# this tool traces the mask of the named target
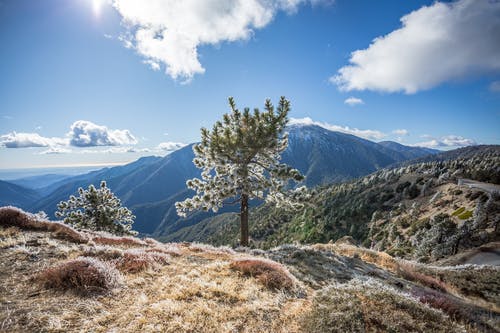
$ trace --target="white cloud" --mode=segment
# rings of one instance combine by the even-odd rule
[[[65,154],[73,152],[71,151],[73,150],[61,147],[50,147],[49,149],[39,152],[38,154],[42,155],[51,154]]]
[[[331,82],[336,83],[341,90],[349,91],[356,90],[373,90],[391,92],[403,91],[409,94],[436,86],[444,82],[469,76],[500,70],[500,2],[487,0],[461,0],[451,3],[436,2],[429,6],[425,6],[401,18],[402,27],[384,36],[376,38],[367,49],[354,51],[351,55],[350,65],[341,68],[336,76],[330,78]]]
[[[18,148],[41,147],[48,147],[58,145],[63,145],[67,144],[67,140],[60,138],[49,138],[40,136],[38,133],[17,133],[16,131],[0,136],[0,145],[9,148]]]
[[[500,81],[493,81],[489,86],[489,90],[493,92],[499,93],[500,91]]]
[[[387,136],[386,134],[376,130],[362,130],[355,128],[351,128],[347,126],[343,126],[335,125],[323,122],[317,122],[308,117],[303,118],[291,118],[289,122],[290,125],[314,125],[322,127],[328,130],[341,132],[354,135],[363,138],[371,140],[380,140]]]
[[[405,129],[395,129],[397,130],[393,130],[392,133],[399,136],[407,136],[409,133],[409,131]]]
[[[89,121],[80,120],[75,122],[71,126],[70,131],[67,135],[70,139],[70,145],[78,147],[107,146],[114,146],[136,144],[137,140],[130,132],[129,130],[112,130],[104,126],[97,125]]]
[[[161,142],[157,147],[158,150],[170,152],[177,150],[185,146],[186,146],[186,144],[177,142]]]
[[[198,49],[199,45],[216,45],[226,42],[248,40],[253,34],[255,29],[261,29],[271,22],[277,11],[295,12],[300,4],[307,2],[307,0],[201,0],[150,0],[146,1],[128,0],[114,0],[112,4],[122,17],[125,25],[128,29],[126,33],[120,37],[127,48],[133,48],[148,61],[149,65],[155,70],[162,64],[166,66],[165,72],[173,78],[188,82],[197,74],[203,74],[205,70],[199,60]],[[309,1],[314,5],[324,1],[320,0]]]
[[[453,147],[453,148],[466,146],[477,145],[476,141],[472,139],[468,139],[460,136],[453,135],[449,135],[439,138],[430,138],[430,140],[413,144],[411,146],[416,146],[430,148],[440,148]]]
[[[354,97],[349,97],[343,102],[346,104],[350,106],[353,106],[360,105],[364,104],[364,101],[361,99]]]

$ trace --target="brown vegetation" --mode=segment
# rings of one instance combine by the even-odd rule
[[[124,272],[131,273],[136,273],[148,269],[158,269],[158,265],[164,265],[168,264],[169,256],[163,253],[159,252],[147,252],[143,250],[128,250],[124,252],[122,257],[118,260],[116,264],[117,268]]]
[[[354,279],[348,283],[331,286],[319,291],[314,298],[311,311],[306,313],[302,321],[302,327],[304,332],[396,332],[465,332],[464,327],[455,323],[448,317],[441,312],[430,308],[421,303],[417,300],[373,280],[362,281]]]
[[[6,207],[0,207],[0,226],[7,227],[16,227],[23,230],[34,230],[54,232],[57,237],[78,243],[84,243],[88,242],[88,238],[83,234],[77,231],[69,226],[59,222],[53,222],[46,220],[42,220],[33,214],[27,213],[20,209],[15,207],[8,206]]]
[[[294,278],[284,266],[276,262],[270,260],[257,258],[250,258],[246,259],[238,259],[233,261],[230,266],[234,270],[240,271],[245,275],[254,277],[269,289],[280,289],[291,290],[295,285]]]
[[[71,290],[83,294],[89,294],[95,292],[107,292],[120,285],[122,278],[120,273],[110,264],[93,258],[81,257],[76,259],[70,260],[46,269],[39,274],[36,279],[45,287],[60,290]]]

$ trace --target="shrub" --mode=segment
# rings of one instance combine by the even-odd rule
[[[129,209],[122,207],[119,199],[107,187],[105,181],[102,181],[99,189],[97,189],[91,184],[87,191],[82,188],[78,188],[79,197],[71,196],[67,202],[63,201],[58,204],[58,210],[55,216],[64,218],[64,222],[76,227],[81,228],[99,231],[107,231],[112,233],[121,235],[126,234],[134,235],[138,233],[131,230],[135,217]]]
[[[463,328],[453,322],[441,312],[430,308],[412,297],[371,279],[364,281],[353,279],[347,283],[330,286],[317,292],[313,300],[311,310],[304,315],[302,322],[302,328],[304,332],[401,332],[464,332]]]
[[[137,238],[124,236],[123,237],[119,237],[110,235],[99,234],[95,236],[91,239],[97,244],[105,245],[126,246],[147,246],[147,243]]]
[[[136,273],[148,269],[157,269],[159,265],[167,265],[170,258],[169,256],[163,253],[157,252],[148,252],[141,250],[129,250],[124,252],[122,257],[118,261],[116,267],[122,271],[129,273]]]
[[[38,281],[42,283],[44,287],[61,290],[71,290],[81,294],[100,293],[112,290],[121,284],[121,275],[111,264],[103,262],[94,258],[80,257],[47,269],[41,272],[38,276]]]
[[[58,237],[63,238],[76,243],[84,243],[88,242],[88,238],[83,234],[66,225],[59,222],[52,222],[47,220],[43,220],[37,217],[36,215],[25,212],[18,208],[10,206],[0,207],[0,226],[7,227],[16,227],[20,229],[46,231],[54,232]]]
[[[287,269],[282,265],[273,261],[265,259],[249,258],[251,259],[238,259],[233,261],[229,266],[233,269],[241,272],[245,275],[254,277],[265,286],[270,289],[278,289],[291,290],[295,285],[295,279]]]

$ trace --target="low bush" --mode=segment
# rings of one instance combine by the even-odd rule
[[[99,234],[91,238],[97,244],[106,245],[131,246],[129,247],[136,246],[146,246],[149,245],[145,242],[137,238],[126,236],[121,237],[119,236],[106,235],[102,234]]]
[[[129,250],[124,252],[122,257],[116,262],[116,267],[124,272],[131,273],[137,273],[144,270],[149,269],[157,269],[161,265],[167,265],[170,258],[167,254],[162,253],[158,252],[147,252],[143,250]]]
[[[453,322],[441,312],[430,308],[412,297],[371,279],[364,281],[353,279],[347,283],[330,286],[317,292],[313,299],[311,309],[304,316],[302,320],[302,331],[307,332],[396,332],[465,332],[464,328]]]
[[[282,265],[276,262],[270,260],[257,258],[251,258],[247,259],[238,259],[233,261],[230,265],[232,269],[240,272],[247,276],[251,276],[256,278],[260,282],[269,289],[288,290],[292,289],[295,285],[295,279],[287,269]]]
[[[56,236],[77,243],[84,243],[88,242],[88,237],[69,226],[59,222],[53,222],[41,219],[35,215],[25,212],[18,208],[10,206],[0,207],[0,226],[7,227],[16,227],[23,230],[34,230],[54,232]]]
[[[416,267],[411,264],[407,262],[400,262],[398,270],[398,274],[402,277],[410,281],[416,282],[424,286],[437,290],[445,292],[446,290],[446,284],[442,281],[434,277],[428,275],[421,272],[417,271]]]
[[[81,294],[100,293],[109,291],[119,286],[122,279],[121,274],[110,264],[94,258],[80,257],[46,269],[37,276],[37,279],[44,287],[59,290],[71,290]]]

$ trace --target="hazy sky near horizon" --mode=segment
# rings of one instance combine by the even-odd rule
[[[148,155],[163,155],[199,139],[200,126],[209,127],[228,110],[227,98],[232,95],[240,107],[262,107],[267,97],[276,102],[282,94],[292,101],[291,115],[295,123],[315,124],[375,141],[394,140],[404,144],[446,149],[475,144],[500,144],[500,2],[487,0],[432,1],[284,0],[143,0],[0,0],[0,168],[15,168],[122,163]]]

